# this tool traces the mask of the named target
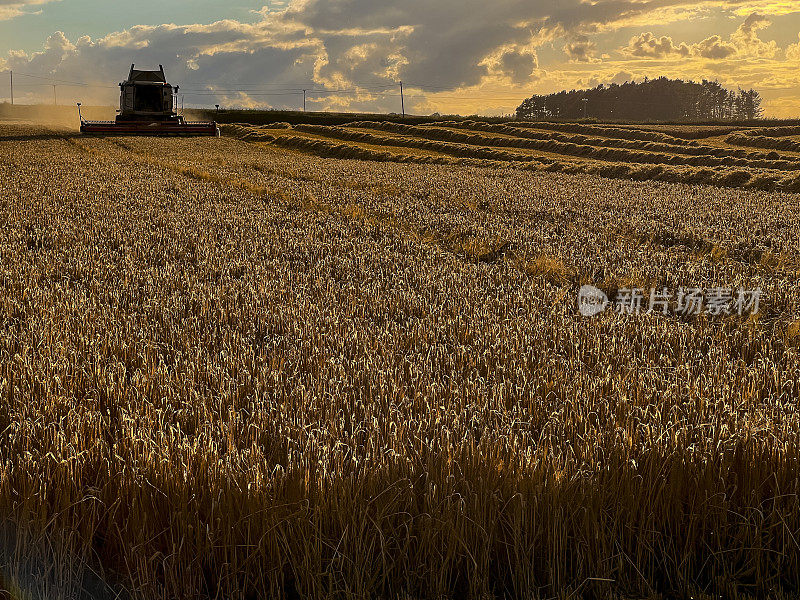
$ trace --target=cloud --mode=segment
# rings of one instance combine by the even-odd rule
[[[634,81],[634,77],[632,73],[625,71],[621,71],[616,74],[610,79],[609,83],[616,84],[620,85],[625,83]]]
[[[503,75],[508,76],[514,83],[525,83],[531,80],[534,72],[538,66],[538,59],[535,53],[531,51],[521,51],[514,50],[503,53],[500,60],[501,72]]]
[[[800,40],[799,42],[791,45],[787,47],[786,52],[786,58],[791,61],[800,61]],[[798,34],[798,38],[800,38],[800,34]]]
[[[18,16],[32,12],[31,8],[35,6],[44,4],[55,0],[0,0],[0,21],[13,19]]]
[[[690,47],[685,43],[675,44],[671,37],[665,35],[659,38],[655,37],[652,32],[647,32],[631,38],[628,45],[623,51],[632,57],[666,58],[674,56],[683,57],[688,57],[691,53]]]
[[[536,80],[540,77],[538,72],[539,64],[535,46],[531,44],[526,46],[514,45],[504,46],[500,48],[482,62],[482,67],[486,67],[488,76],[495,79],[499,82],[507,82],[511,84],[524,85]]]
[[[595,62],[599,54],[595,42],[589,37],[597,32],[614,29],[665,11],[673,18],[703,10],[708,5],[736,7],[742,0],[723,0],[699,2],[684,0],[563,0],[556,2],[531,2],[527,0],[436,0],[403,0],[294,0],[285,11],[268,13],[283,23],[294,23],[310,36],[318,39],[327,56],[328,63],[327,74],[337,67],[338,48],[333,38],[340,34],[343,23],[357,34],[403,30],[402,36],[386,40],[386,46],[378,46],[375,52],[392,50],[404,63],[398,75],[426,90],[437,88],[455,89],[476,86],[493,77],[492,60],[503,47],[523,47],[529,49],[518,53],[510,52],[506,62],[508,76],[519,79],[520,69],[525,69],[526,55],[533,56],[538,46],[557,37],[570,39],[564,49],[574,62]]]
[[[779,50],[776,41],[764,42],[759,37],[759,31],[771,26],[771,20],[759,13],[752,13],[730,36],[729,40],[724,40],[718,35],[712,36],[692,46],[693,53],[704,58],[719,60],[729,58],[735,55],[741,57],[768,58],[774,58]]]
[[[737,47],[733,44],[724,40],[718,35],[714,35],[692,46],[692,54],[703,58],[715,60],[722,60],[731,57],[737,53]]]
[[[759,31],[770,26],[772,21],[762,15],[753,13],[733,32],[727,40],[719,35],[713,35],[695,44],[690,45],[684,42],[677,44],[667,35],[657,38],[650,31],[631,38],[627,46],[620,49],[622,53],[632,57],[660,59],[697,57],[719,61],[734,57],[774,58],[779,50],[775,41],[765,42],[758,37]]]
[[[217,99],[233,101],[241,96],[234,93],[220,92],[215,94],[214,89],[224,90],[240,87],[244,84],[279,85],[310,79],[320,59],[320,50],[315,42],[302,39],[292,40],[291,30],[275,35],[257,26],[230,21],[224,21],[206,25],[177,26],[173,25],[139,26],[94,40],[86,36],[72,43],[62,32],[56,32],[48,38],[42,51],[29,54],[18,52],[10,54],[6,60],[6,68],[53,77],[66,81],[89,82],[93,86],[81,88],[65,86],[65,90],[87,102],[114,103],[117,92],[114,84],[124,78],[132,62],[147,68],[163,64],[171,82],[183,84],[187,103],[211,101],[213,93]],[[262,95],[261,99],[297,105],[295,98]]]
[[[172,80],[198,82],[204,90],[227,88],[243,82],[275,87],[303,82],[328,89],[359,87],[362,91],[384,89],[402,79],[409,87],[431,93],[446,90],[472,89],[498,82],[524,85],[538,80],[538,46],[574,31],[590,30],[652,9],[653,5],[674,4],[680,0],[602,0],[589,5],[581,0],[564,0],[556,5],[514,0],[436,0],[406,0],[403,4],[387,0],[293,0],[284,10],[262,9],[255,24],[226,20],[210,24],[137,26],[96,39],[69,40],[62,34],[53,34],[41,53],[12,53],[6,58],[11,68],[83,81],[91,77],[97,84],[120,81],[131,62],[153,65],[164,64]],[[574,61],[596,61],[596,43],[577,36],[566,48]],[[264,103],[295,103],[295,99],[263,96]],[[240,97],[220,94],[223,103]]]
[[[743,5],[741,0],[695,1],[683,0],[562,0],[556,2],[530,2],[526,0],[403,0],[292,0],[286,8],[262,9],[253,24],[228,19],[208,24],[137,26],[96,38],[68,38],[58,31],[48,38],[38,53],[10,52],[1,62],[18,71],[52,76],[69,81],[87,81],[99,87],[70,89],[87,102],[115,103],[115,83],[124,77],[132,61],[144,67],[163,64],[171,81],[182,85],[188,103],[297,108],[303,96],[286,88],[321,87],[329,93],[308,95],[312,108],[341,108],[397,111],[397,81],[405,81],[409,111],[438,96],[453,98],[453,90],[477,97],[482,89],[568,87],[596,76],[600,65],[606,66],[605,81],[623,74],[632,78],[629,65],[615,61],[599,46],[603,32],[658,18],[676,19],[715,7],[726,16]],[[751,14],[730,37],[712,36],[696,44],[675,41],[669,36],[656,37],[650,32],[636,36],[622,49],[624,56],[645,59],[680,59],[686,73],[709,60],[721,68],[723,59],[755,56],[768,61],[778,52],[775,42],[763,42],[758,35],[770,23],[762,13]],[[562,47],[569,61],[545,72],[539,63],[545,43]],[[21,6],[29,8],[47,0],[0,0],[0,10]],[[787,55],[800,55],[800,43],[797,50],[787,49]],[[636,76],[645,75],[637,64]]]
[[[752,13],[746,20],[731,36],[731,42],[736,45],[740,52],[750,56],[772,58],[777,54],[778,50],[776,41],[765,42],[758,38],[758,32],[770,26],[772,21],[759,13]]]
[[[569,42],[563,46],[563,50],[572,62],[597,62],[600,60],[597,57],[598,52],[596,43],[585,38],[582,38],[575,41]]]
[[[744,1],[734,10],[735,14],[741,16],[749,15],[755,12],[765,14],[778,16],[798,13],[800,9],[797,4],[796,0],[776,0],[772,1],[758,0]]]

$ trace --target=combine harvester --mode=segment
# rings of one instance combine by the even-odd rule
[[[120,108],[115,121],[85,121],[82,116],[79,102],[78,109],[82,133],[98,135],[195,136],[220,136],[220,131],[216,122],[189,122],[176,112],[176,98],[179,86],[171,86],[166,79],[162,65],[158,71],[136,70],[132,64],[129,76],[125,82],[119,84],[121,89]]]

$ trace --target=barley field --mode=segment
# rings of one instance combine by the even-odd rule
[[[224,125],[222,139],[93,138],[37,124],[0,124],[0,597],[6,600],[49,598],[232,599],[476,599],[793,598],[800,594],[800,289],[800,130],[525,123],[492,124],[467,121],[417,126],[375,122],[340,127]],[[588,284],[606,291],[725,287],[762,290],[760,311],[752,314],[618,314],[611,310],[589,319],[578,311],[578,290]]]

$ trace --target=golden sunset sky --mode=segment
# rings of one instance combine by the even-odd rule
[[[164,64],[170,82],[183,85],[186,105],[300,108],[305,88],[310,109],[400,112],[399,81],[404,81],[408,113],[507,114],[529,95],[663,76],[697,80],[716,79],[729,88],[756,88],[764,95],[767,117],[800,117],[800,2],[793,1],[571,0],[554,1],[484,0],[296,0],[274,3],[190,1],[0,0],[0,100],[10,97],[8,70],[14,70],[17,102],[52,102],[55,83],[58,101],[115,104],[117,83],[124,78],[132,62],[143,68]]]

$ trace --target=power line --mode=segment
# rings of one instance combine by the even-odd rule
[[[118,86],[110,86],[106,85],[92,84],[85,82],[78,82],[69,80],[65,80],[47,76],[38,75],[16,71],[16,75],[42,80],[55,83],[59,85],[66,86],[92,87],[99,88],[114,89]],[[48,84],[38,84],[41,85],[52,85],[52,83]],[[26,84],[29,85],[36,85],[34,84]]]
[[[248,97],[278,97],[289,96],[296,97],[302,95],[302,91],[300,92],[276,93],[263,93],[247,94]],[[186,96],[195,97],[218,97],[226,94],[212,93],[206,93],[180,92]]]
[[[344,95],[354,95],[377,96],[381,98],[400,98],[401,112],[405,115],[405,99],[423,99],[435,102],[439,100],[468,101],[519,102],[525,97],[524,92],[514,97],[503,97],[492,95],[492,90],[480,90],[483,95],[439,95],[438,91],[453,91],[452,86],[440,86],[400,82],[388,84],[364,83],[353,82],[353,87],[336,89],[322,89],[311,87],[289,87],[290,85],[241,84],[235,87],[216,88],[210,83],[192,82],[186,87],[181,89],[181,94],[199,99],[217,97],[232,94],[242,94],[252,98],[289,97],[297,97],[302,94],[304,111],[308,100],[314,97]],[[52,86],[55,99],[57,86],[105,89],[116,89],[117,86],[94,84],[86,82],[62,79],[51,76],[20,72],[9,72],[10,76],[16,75],[43,81],[40,83],[16,83],[17,87],[47,87]],[[408,88],[421,93],[407,94]],[[498,93],[510,91],[497,89]],[[395,90],[399,84],[399,95]]]
[[[486,96],[437,96],[432,99],[437,100],[449,99],[456,100],[476,100],[474,101],[482,100],[505,101],[512,102],[510,101],[518,102],[522,100],[519,96],[511,98],[502,98],[488,95]],[[417,94],[406,97],[413,98],[429,98],[431,94]]]
[[[303,95],[303,91],[293,92],[271,92],[265,93],[261,92],[253,93],[238,90],[234,93],[240,93],[245,94],[249,97],[293,96],[299,96]],[[198,97],[216,97],[226,94],[221,92],[182,92],[189,96]],[[315,95],[359,94],[361,92],[350,92],[331,91],[327,92],[314,92]],[[396,93],[386,94],[388,93],[382,93],[378,94],[370,94],[385,97],[400,97],[400,94]],[[307,91],[307,95],[311,95],[312,91]]]
[[[222,88],[200,89],[187,88],[181,87],[181,90],[188,93],[199,94],[245,93],[250,94],[267,93],[271,94],[280,93],[289,93],[300,94],[304,93],[313,94],[361,93],[366,93],[370,92],[378,94],[389,88],[381,88],[381,90],[371,90],[367,88],[327,89],[299,88],[256,88],[252,89],[244,88]]]
[[[268,89],[277,87],[280,89],[302,91],[302,89],[314,89],[314,85],[309,85],[309,81],[304,83],[287,83],[281,86],[259,83],[253,84],[237,83],[235,89],[238,90],[248,88]],[[353,82],[351,83],[359,89],[386,89],[396,87],[397,83],[385,84],[378,84]],[[185,82],[184,87],[196,86],[200,88],[213,88],[220,84],[211,82]]]
[[[388,90],[400,85],[404,88],[402,93],[408,88],[432,92],[453,90],[452,86],[437,86],[422,84],[409,84],[405,82],[401,82],[390,84],[361,84],[355,83],[355,87],[340,89],[318,89],[306,87],[271,86],[260,84],[240,84],[236,87],[226,88],[213,88],[214,84],[206,84],[198,82],[192,82],[181,88],[182,92],[192,95],[216,95],[226,93],[245,93],[249,95],[289,95],[305,93],[310,94],[341,94]],[[118,86],[111,86],[60,79],[52,77],[21,72],[16,72],[17,75],[39,79],[57,83],[61,85],[114,89]],[[488,95],[480,96],[436,96],[440,98],[448,98],[483,100],[488,99],[501,99]],[[488,93],[509,91],[506,89],[484,89],[480,91]],[[207,86],[203,88],[192,88],[191,86]],[[408,97],[421,97],[420,93]],[[32,86],[37,84],[20,84]],[[513,100],[520,99],[516,96]],[[394,96],[398,94],[387,94]]]

